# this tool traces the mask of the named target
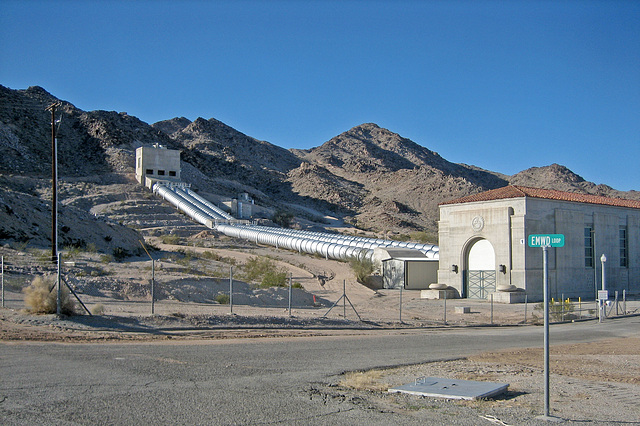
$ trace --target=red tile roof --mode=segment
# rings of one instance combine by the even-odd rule
[[[439,205],[444,205],[486,201],[526,197],[553,200],[593,204],[640,209],[640,201],[592,195],[528,187],[516,185],[507,186],[452,200],[440,203]]]

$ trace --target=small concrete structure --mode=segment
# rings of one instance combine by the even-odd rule
[[[398,288],[402,288],[410,290],[420,290],[428,288],[429,284],[437,278],[438,261],[429,258],[419,250],[405,249],[376,248],[373,255],[374,263],[381,262],[383,282],[383,287],[389,289]]]
[[[412,383],[388,389],[388,393],[405,393],[422,396],[452,399],[473,400],[492,397],[504,393],[508,388],[509,384],[502,383],[474,381],[468,380],[439,378],[431,377],[420,377]]]
[[[244,193],[239,194],[237,198],[232,199],[231,204],[231,211],[233,216],[239,219],[250,219],[253,214],[254,200],[250,197],[248,193],[244,192]]]
[[[449,287],[449,288],[442,290],[431,289],[427,289],[421,290],[420,295],[421,299],[441,300],[442,299],[454,299],[459,297],[458,292],[453,288]]]
[[[640,292],[640,201],[614,198],[519,186],[508,186],[445,202],[440,204],[439,239],[440,244],[438,277],[437,282],[455,288],[463,298],[488,299],[492,296],[495,303],[522,303],[527,294],[530,302],[542,301],[543,268],[542,248],[528,247],[527,239],[530,234],[562,234],[565,238],[565,247],[549,248],[549,282],[550,296],[554,298],[593,299],[602,287],[602,272],[601,255],[606,253],[606,287],[610,294],[616,291],[632,294]]]
[[[152,146],[142,146],[136,149],[136,178],[138,182],[150,189],[156,181],[163,181],[180,182],[181,177],[180,150],[171,150],[159,144],[155,144]]]

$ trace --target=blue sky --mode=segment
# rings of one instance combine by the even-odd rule
[[[466,163],[511,175],[530,167],[561,163],[586,179],[622,190],[640,190],[640,1],[248,1],[67,1],[1,0],[0,5],[0,84],[18,90],[35,84],[82,109],[125,111],[149,123],[180,116],[215,118],[251,136],[287,148],[312,148],[356,125],[372,121],[439,153],[449,161]]]

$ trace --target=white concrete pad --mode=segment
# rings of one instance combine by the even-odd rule
[[[388,392],[393,393],[405,393],[423,396],[435,397],[453,399],[473,400],[495,396],[505,392],[510,384],[490,382],[485,382],[465,380],[428,377],[420,377],[412,383],[389,389]]]

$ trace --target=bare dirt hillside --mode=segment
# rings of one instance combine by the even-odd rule
[[[560,165],[532,168],[510,177],[468,165],[451,163],[434,152],[400,135],[371,123],[359,125],[309,150],[286,150],[274,144],[252,138],[213,118],[190,121],[182,116],[150,125],[125,112],[105,111],[83,111],[36,86],[17,91],[0,85],[0,190],[5,194],[0,201],[0,241],[5,244],[24,243],[46,245],[49,235],[50,220],[45,213],[51,202],[51,114],[46,108],[58,102],[55,118],[58,143],[58,173],[60,184],[61,222],[72,229],[62,234],[62,245],[91,244],[108,251],[120,246],[133,251],[131,231],[121,225],[140,230],[164,227],[176,217],[164,219],[174,214],[133,181],[135,149],[140,146],[158,143],[181,151],[183,178],[204,195],[217,201],[234,197],[245,191],[264,209],[255,209],[257,217],[267,218],[279,209],[295,214],[298,226],[317,228],[336,223],[354,226],[361,230],[394,238],[406,238],[417,231],[436,243],[438,203],[505,185],[509,183],[618,197],[640,199],[639,191],[620,192],[605,185],[594,185]],[[102,229],[96,214],[109,221],[110,235]],[[70,224],[89,224],[74,228]]]

